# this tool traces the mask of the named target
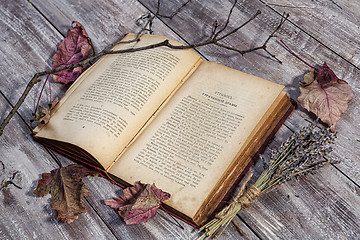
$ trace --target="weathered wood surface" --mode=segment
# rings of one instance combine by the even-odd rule
[[[295,24],[306,33],[309,37],[313,38],[333,51],[347,61],[359,67],[360,59],[360,52],[358,47],[360,43],[360,39],[353,37],[360,34],[359,24],[360,24],[360,1],[344,0],[339,1],[335,0],[322,0],[318,1],[304,0],[293,1],[289,0],[261,0],[263,3],[276,11],[280,14],[285,11],[289,13],[292,16],[290,21]]]
[[[231,28],[245,21],[259,9],[263,12],[255,21],[225,42],[233,47],[248,48],[261,44],[280,21],[280,13],[285,10],[291,14],[289,21],[277,35],[311,64],[321,64],[325,61],[333,68],[339,77],[349,82],[355,92],[355,98],[351,103],[348,111],[339,122],[337,129],[339,134],[334,153],[342,162],[321,170],[317,175],[304,177],[284,185],[258,199],[236,219],[236,223],[248,233],[247,239],[357,239],[360,234],[360,157],[360,128],[358,120],[359,112],[359,71],[358,28],[359,3],[355,1],[296,1],[275,0],[259,1],[242,0],[238,2],[231,21]],[[1,171],[0,180],[7,179],[15,172],[20,171],[15,180],[22,190],[12,185],[0,190],[0,239],[196,239],[198,232],[184,222],[179,223],[184,229],[179,228],[167,214],[161,212],[153,219],[146,223],[128,227],[113,211],[103,204],[103,199],[116,196],[122,190],[102,179],[93,177],[86,180],[86,185],[93,196],[86,198],[87,213],[70,225],[57,222],[55,214],[50,211],[48,198],[37,198],[32,194],[41,173],[48,172],[60,164],[67,165],[72,161],[56,154],[51,154],[29,137],[30,130],[27,125],[40,90],[40,84],[31,93],[1,138],[1,160],[6,168]],[[0,41],[1,113],[7,113],[18,98],[34,73],[45,68],[45,62],[49,60],[73,20],[82,22],[98,50],[128,33],[138,30],[135,21],[139,16],[155,9],[156,1],[116,1],[32,0],[1,1]],[[279,64],[262,52],[251,53],[242,57],[232,52],[212,46],[197,49],[204,58],[286,85],[286,91],[296,100],[298,83],[307,67],[287,52],[277,39],[273,39],[268,47],[284,64]],[[155,34],[165,35],[184,42],[192,43],[206,38],[211,30],[212,22],[216,20],[223,25],[233,1],[192,1],[172,19],[157,19],[154,25]],[[304,109],[298,108],[281,129],[264,155],[277,146],[294,131],[307,123],[304,119],[311,119]],[[163,1],[161,12],[168,13],[180,6],[184,1]],[[239,239],[240,235],[234,226],[230,226],[220,239]],[[65,87],[52,83],[52,95],[60,95]],[[257,177],[263,166],[259,161],[253,170]]]

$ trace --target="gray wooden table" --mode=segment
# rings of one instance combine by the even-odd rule
[[[298,95],[298,82],[309,68],[290,54],[279,42],[280,38],[311,64],[322,64],[325,60],[339,77],[351,85],[356,94],[347,111],[337,125],[338,139],[332,156],[342,160],[339,164],[327,166],[314,175],[310,175],[287,183],[258,199],[236,217],[235,223],[247,233],[246,239],[360,239],[360,128],[359,124],[360,62],[360,2],[356,0],[297,0],[241,0],[236,6],[230,22],[231,28],[245,21],[259,9],[262,13],[255,21],[227,40],[229,47],[247,48],[260,44],[277,25],[284,11],[290,14],[289,20],[278,33],[278,38],[271,40],[268,47],[284,64],[280,64],[261,51],[250,53],[243,56],[214,46],[208,46],[197,49],[203,58],[286,85],[286,91],[295,100]],[[161,211],[153,219],[143,224],[127,226],[113,210],[103,204],[103,200],[118,195],[120,189],[101,178],[94,177],[86,179],[86,185],[93,196],[86,198],[85,206],[88,211],[71,224],[59,223],[49,205],[49,197],[38,198],[33,193],[41,173],[72,163],[69,159],[50,151],[32,140],[29,122],[40,91],[40,85],[33,89],[0,138],[0,181],[8,181],[17,171],[13,180],[21,189],[11,184],[0,189],[0,239],[196,239],[199,232],[181,221],[181,228],[165,213]],[[73,19],[83,24],[98,50],[110,43],[121,38],[128,32],[135,32],[139,30],[135,20],[143,14],[155,11],[157,1],[133,0],[52,0],[1,0],[0,17],[0,111],[2,120],[17,100],[34,73],[45,70],[57,46],[64,37]],[[224,23],[233,1],[207,1],[193,0],[172,19],[159,18],[154,21],[153,33],[170,37],[185,43],[194,43],[206,38],[209,34],[214,20]],[[299,106],[280,130],[264,154],[266,159],[270,150],[275,148],[294,131],[299,129],[314,118]],[[160,12],[168,13],[180,6],[185,0],[163,1]],[[234,225],[230,225],[219,239],[238,239],[242,237]],[[52,83],[52,95],[60,95],[67,89],[63,85]],[[257,176],[263,167],[260,160],[252,170]]]

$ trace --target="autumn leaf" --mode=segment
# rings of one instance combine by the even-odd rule
[[[110,199],[104,200],[105,204],[115,209],[121,217],[125,220],[126,224],[137,224],[142,222],[146,222],[155,215],[157,210],[161,205],[161,201],[164,201],[170,198],[170,194],[162,191],[162,190],[157,188],[154,184],[143,184],[138,181],[131,187],[124,189],[124,194],[121,198],[120,196],[115,199]]]
[[[32,122],[37,121],[35,122],[39,122],[42,124],[47,124],[50,119],[50,114],[54,107],[58,104],[59,100],[57,97],[51,104],[48,104],[48,107],[40,106],[36,109],[34,117],[32,120],[29,120]]]
[[[315,71],[314,68],[308,73],[304,75],[304,82],[300,82],[300,95],[298,98],[299,103],[306,109],[314,114],[331,127],[331,131],[334,132],[336,124],[340,118],[341,114],[347,110],[349,101],[353,98],[354,94],[351,88],[346,81],[339,79],[331,69],[324,62],[323,67]]]
[[[66,38],[60,44],[56,53],[52,58],[53,64],[53,69],[63,66],[76,63],[85,60],[88,56],[92,48],[90,43],[91,41],[84,28],[80,23],[74,21],[72,24],[73,26],[71,30],[68,30]],[[55,82],[69,83],[77,79],[77,78],[81,73],[83,68],[84,67],[80,66],[75,68],[63,70],[59,72],[53,74],[53,78]]]
[[[46,173],[42,174],[42,178],[38,181],[38,185],[34,192],[37,196],[42,197],[50,193],[51,197],[50,199],[51,203],[50,205],[53,210],[57,211],[58,215],[57,219],[65,222],[70,223],[77,219],[79,214],[86,212],[83,202],[84,202],[84,196],[91,196],[81,180],[87,176],[94,176],[99,174],[95,171],[78,164],[69,165],[69,166],[52,170],[51,173]]]

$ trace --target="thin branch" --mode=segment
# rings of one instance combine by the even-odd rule
[[[234,9],[236,4],[237,4],[237,0],[235,0],[234,3],[231,8],[228,15],[227,20],[225,24],[222,29],[221,29],[212,37],[215,38],[223,31],[227,28],[230,21],[230,18],[232,14],[233,10]]]
[[[266,46],[270,39],[276,37],[275,34],[282,26],[287,20],[289,16],[289,14],[285,14],[285,11],[283,14],[280,22],[276,29],[272,32],[266,40],[263,45],[264,46]],[[265,49],[267,47],[263,48]]]
[[[285,44],[285,43],[281,38],[280,41],[291,54],[293,55],[305,64],[311,68],[316,69],[316,68],[311,65],[301,58],[301,57],[291,50],[291,48],[286,45],[288,44]]]
[[[282,61],[280,60],[273,54],[269,51],[267,49],[267,45],[270,39],[276,37],[275,33],[280,29],[287,20],[289,16],[289,14],[286,14],[284,13],[279,24],[276,29],[272,32],[261,46],[248,49],[249,50],[239,50],[235,48],[230,47],[223,44],[218,43],[214,43],[217,45],[224,48],[235,51],[243,55],[247,53],[263,49],[269,55],[280,63],[282,63]]]
[[[219,43],[219,41],[223,40],[241,29],[257,17],[261,13],[259,10],[251,17],[247,21],[231,31],[220,37],[217,35],[227,29],[224,28],[220,29],[217,33],[213,34],[216,30],[216,26],[214,26],[215,30],[213,30],[212,37],[205,41],[198,43],[187,45],[173,45],[167,40],[154,44],[141,47],[137,47],[120,50],[108,50],[117,44],[129,43],[132,42],[139,41],[142,32],[145,31],[152,22],[156,15],[150,15],[147,22],[138,33],[135,38],[129,41],[119,41],[108,46],[102,51],[80,62],[37,73],[33,77],[28,84],[20,98],[16,104],[4,120],[0,127],[0,137],[3,133],[4,129],[26,98],[33,86],[40,81],[41,76],[53,74],[60,71],[68,69],[72,69],[77,67],[84,66],[105,55],[129,53],[162,47],[167,47],[173,49],[193,49],[199,47],[213,44],[227,49],[235,51],[243,55],[247,53],[262,49],[266,51],[269,55],[280,62],[277,58],[266,49],[268,43],[271,38],[275,37],[275,33],[278,31],[286,20],[288,16],[282,18],[280,23],[276,29],[271,33],[262,46],[248,49],[246,50],[241,50],[227,46],[223,44]],[[224,27],[228,27],[228,24],[235,5],[234,3],[230,11]],[[186,5],[189,1],[187,1],[181,8]],[[157,7],[161,7],[159,3]]]
[[[212,31],[210,36],[209,39],[215,38],[213,37],[215,36],[218,25],[218,24],[217,20],[215,20],[212,27]]]
[[[253,20],[259,15],[261,14],[261,12],[259,9],[249,20],[242,24],[238,27],[221,37],[216,40],[219,41],[233,34],[242,28]],[[231,15],[231,12],[230,13]]]
[[[115,46],[119,44],[126,44],[135,42],[139,41],[141,34],[145,32],[147,30],[151,31],[151,27],[148,26],[151,26],[153,21],[155,17],[155,15],[153,15],[150,13],[143,15],[139,18],[138,18],[136,22],[138,23],[139,21],[143,19],[147,19],[146,23],[144,24],[143,24],[142,28],[138,31],[137,35],[133,39],[125,41],[120,40],[110,44],[106,47],[105,47],[103,51],[105,51],[111,49]]]
[[[21,105],[24,101],[31,89],[36,83],[40,82],[40,81],[39,77],[47,74],[45,73],[47,72],[39,72],[41,73],[36,73],[34,76],[28,84],[23,93],[16,104],[7,116],[2,123],[0,127],[0,137],[3,133],[4,129]]]
[[[14,180],[16,176],[16,175],[20,173],[21,172],[18,171],[14,172],[12,176],[8,179],[10,180],[4,181],[3,180],[1,187],[0,185],[0,190],[7,187],[7,186],[12,185],[13,185],[19,189],[22,189],[22,187],[21,187],[14,182]]]

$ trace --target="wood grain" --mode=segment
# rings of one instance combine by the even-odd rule
[[[104,199],[117,196],[114,194],[119,192],[119,188],[117,188],[103,179],[97,178],[86,179],[86,186],[93,195],[86,200],[90,203],[96,214],[100,214],[105,223],[110,229],[114,233],[115,237],[120,239],[124,238],[137,239],[168,239],[169,237],[177,239],[190,239],[190,237],[196,238],[198,233],[189,225],[181,223],[186,230],[181,230],[167,214],[160,211],[159,216],[145,224],[141,224],[137,226],[127,226],[115,212],[103,203]],[[122,36],[129,32],[129,25],[134,24],[134,14],[138,13],[140,15],[147,11],[145,8],[135,2],[132,6],[132,8],[128,15],[124,14],[127,12],[115,13],[128,18],[126,21],[124,20],[123,32],[115,31],[111,28],[107,28],[114,32],[114,39],[107,39],[107,32],[102,33],[104,41],[93,41],[101,48],[118,39],[118,33]],[[105,25],[113,23],[90,15],[84,15],[84,19],[75,19],[82,22],[86,22],[91,21],[104,23],[104,27],[97,26],[95,30],[87,30],[90,36],[98,32],[97,29],[107,29]],[[258,239],[241,221],[237,220],[238,225],[242,227],[248,234],[250,239]],[[116,3],[108,1],[108,6],[102,2],[98,4],[103,8],[103,14],[110,10],[108,9]],[[58,154],[55,154],[56,158],[59,159],[63,166],[73,163]],[[231,231],[223,236],[225,237],[235,237],[240,235],[232,225]],[[62,6],[66,12],[60,15],[69,14],[69,10],[66,6],[72,5],[74,3],[63,2]],[[23,114],[25,119],[31,117],[31,113],[27,108],[27,112]],[[36,93],[32,96],[29,96],[28,100],[36,101]],[[72,15],[77,17],[78,10],[73,8]],[[54,24],[57,29],[61,29],[61,24],[58,25]],[[167,31],[166,26],[162,25],[165,33]],[[84,7],[85,2],[80,6]],[[64,29],[63,35],[67,32]],[[55,30],[50,28],[50,32]],[[174,39],[177,36],[173,34]],[[12,49],[13,52],[18,49]],[[47,6],[51,6],[50,2]],[[92,8],[89,4],[88,8]],[[49,12],[50,16],[53,12]],[[25,16],[24,12],[21,16]],[[157,26],[162,23],[160,21]],[[100,38],[92,38],[98,40]],[[18,97],[21,92],[19,90]],[[35,67],[38,64],[34,63]],[[57,2],[58,5],[62,3]]]
[[[18,1],[3,2],[4,6],[1,9],[0,20],[0,26],[1,36],[0,53],[1,66],[0,77],[2,81],[0,83],[0,90],[13,106],[16,103],[28,83],[36,72],[43,71],[51,64],[51,57],[54,53],[57,45],[61,40],[62,36],[52,28],[50,24],[26,1]],[[29,123],[35,108],[45,77],[42,82],[37,84],[30,92],[28,97],[18,111],[24,118]],[[62,95],[65,89],[64,85],[52,83],[52,95]],[[49,95],[49,87],[46,86],[40,105],[45,105],[50,102]],[[5,111],[2,116],[5,116]]]
[[[1,140],[0,148],[1,154],[0,178],[1,184],[11,179],[15,172],[19,172],[15,175],[14,182],[20,189],[11,184],[0,189],[0,239],[88,239],[92,238],[101,239],[115,239],[113,235],[98,215],[91,208],[89,204],[84,204],[89,213],[80,215],[79,220],[71,224],[60,224],[56,219],[56,215],[51,209],[49,203],[49,196],[42,198],[38,198],[33,192],[35,189],[41,173],[50,171],[58,166],[43,147],[38,144],[34,143],[28,133],[29,128],[17,114],[5,132]],[[9,110],[9,106],[3,96],[0,96],[0,112]]]
[[[300,177],[284,184],[272,191],[264,194],[252,203],[250,207],[239,214],[243,220],[247,222],[258,235],[261,239],[356,239],[360,230],[359,219],[360,190],[359,186],[356,185],[334,167],[329,165],[320,170],[313,175],[308,175]],[[270,152],[275,149],[282,142],[292,134],[288,131],[284,134],[280,133],[285,130],[286,126],[283,126],[274,140],[268,147],[264,154],[264,158],[268,160],[270,157]],[[254,178],[258,177],[264,168],[264,164],[260,161],[253,167]],[[307,125],[307,121],[300,121],[300,124]]]
[[[360,43],[360,40],[356,36],[360,34],[359,23],[360,25],[360,2],[347,0],[343,1],[327,1],[323,0],[319,1],[303,0],[298,1],[280,0],[259,0],[263,3],[273,9],[280,14],[285,11],[290,14],[290,21],[296,25],[310,36],[336,53],[340,55],[343,59],[348,61],[358,68],[360,61],[360,52],[358,47]]]
[[[310,189],[315,189],[319,186],[322,195],[333,196],[330,200],[325,197],[315,197],[310,194],[310,190],[298,189],[302,182],[291,183],[283,193],[275,192],[272,203],[267,199],[258,199],[264,204],[255,210],[257,213],[255,225],[249,224],[261,238],[276,238],[280,239],[297,238],[319,239],[322,233],[318,230],[327,229],[329,237],[333,238],[341,232],[346,232],[340,237],[352,239],[359,230],[359,226],[352,221],[339,222],[331,220],[327,221],[320,221],[326,216],[345,216],[334,207],[328,208],[327,212],[322,210],[327,201],[347,203],[341,207],[353,217],[358,218],[358,193],[360,180],[359,169],[359,143],[357,143],[359,128],[356,118],[359,112],[357,96],[351,103],[349,111],[344,115],[337,127],[339,135],[333,155],[343,161],[334,167],[327,168],[327,174],[320,174],[318,178],[306,178],[310,185]],[[209,59],[274,81],[285,85],[287,91],[292,98],[296,99],[298,95],[298,82],[307,68],[283,48],[276,39],[268,47],[280,59],[284,59],[283,64],[279,64],[260,53],[251,53],[243,57],[230,53],[222,55],[217,53],[221,50],[211,45],[197,50]],[[334,67],[335,72],[342,73],[343,77],[353,87],[356,97],[359,93],[359,86],[356,80],[360,77],[358,69],[344,60],[330,49],[309,36],[295,25],[287,22],[278,34],[289,43],[294,46],[307,58],[313,59],[312,62],[319,62],[326,61]],[[180,35],[187,42],[192,43],[205,38],[209,33],[209,28],[200,23],[212,23],[216,18],[219,23],[224,23],[227,15],[219,15],[227,10],[231,4],[217,1],[210,1],[205,6],[197,2],[190,3],[187,11],[180,12],[173,20],[163,19],[166,24]],[[274,28],[279,20],[278,14],[263,7],[261,3],[257,4],[252,1],[240,1],[233,15],[234,21],[231,26],[233,28],[240,23],[251,16],[257,9],[261,9],[262,13],[259,18],[242,32],[231,37],[226,43],[233,47],[240,47],[244,48],[259,45]],[[300,107],[290,116],[286,124],[294,131],[303,126],[304,120],[313,118]],[[293,201],[276,203],[277,198],[282,199],[287,191],[303,195],[306,202],[309,206]],[[296,214],[304,214],[310,212],[317,216],[317,221],[310,218],[299,218],[295,221],[290,219],[296,218]],[[277,138],[283,139],[289,130],[283,129],[278,133]],[[154,1],[150,3],[144,1],[143,4],[154,11],[156,5]],[[289,211],[294,209],[293,215],[281,216],[282,208]],[[270,225],[278,222],[281,228],[271,228]],[[327,187],[321,187],[320,182],[328,183]],[[339,185],[332,185],[333,178]],[[303,226],[298,231],[294,226]],[[341,185],[352,186],[347,189]],[[272,211],[264,216],[263,212]],[[266,209],[273,205],[272,210]],[[244,220],[249,223],[249,217]],[[266,217],[267,221],[260,221]],[[185,20],[188,24],[182,24]],[[197,35],[189,34],[197,32]]]
[[[349,109],[342,117],[337,126],[338,136],[337,146],[335,152],[337,157],[343,161],[337,166],[360,186],[360,163],[357,158],[360,154],[360,126],[357,122],[357,117],[360,113],[359,100],[360,87],[359,83],[360,71],[323,45],[309,36],[292,23],[286,22],[277,35],[286,41],[291,48],[297,48],[304,58],[320,64],[326,61],[339,77],[348,82],[355,92],[355,98],[350,102]],[[268,49],[284,62],[279,64],[261,51],[249,53],[243,56],[220,48],[216,46],[208,46],[197,49],[201,54],[211,61],[217,62],[236,69],[268,79],[286,86],[285,90],[294,100],[299,96],[298,88],[305,72],[309,71],[308,67],[289,53],[277,39],[273,39],[269,44]],[[177,32],[186,42],[193,43],[202,40],[209,36],[212,24],[216,19],[219,24],[225,24],[228,10],[231,6],[231,2],[208,1],[205,6],[196,1],[189,4],[186,11],[181,11],[173,20],[162,19],[172,30]],[[235,28],[255,13],[259,8],[263,12],[256,20],[237,34],[231,36],[224,42],[230,46],[244,49],[260,45],[275,28],[280,20],[279,15],[259,2],[243,0],[238,3],[233,13],[230,29]],[[294,130],[299,128],[299,119],[313,119],[315,117],[299,106],[297,110],[291,115],[286,124]],[[153,11],[156,9],[156,1],[148,2],[144,0],[143,4]],[[175,7],[166,5],[164,11],[170,11]],[[181,3],[173,1],[174,6]],[[182,24],[185,20],[189,24]]]
[[[357,67],[359,62],[358,41],[356,37],[358,17],[358,1],[316,1],[304,0],[293,2],[282,0],[259,1],[239,0],[230,22],[230,30],[245,21],[259,9],[263,12],[259,18],[239,32],[224,41],[227,45],[244,49],[260,45],[277,25],[284,9],[291,14],[290,19],[277,35],[312,64],[321,64],[325,60],[339,77],[349,82],[355,92],[355,98],[337,125],[338,139],[333,155],[343,161],[339,164],[322,169],[317,175],[302,177],[260,197],[247,209],[241,212],[235,222],[248,233],[248,239],[356,239],[360,231],[359,223],[360,213],[360,160],[360,127],[358,123],[359,109],[360,73]],[[101,178],[95,177],[86,179],[85,184],[93,196],[86,198],[87,213],[70,225],[58,223],[49,206],[49,198],[37,198],[32,194],[40,174],[58,167],[56,158],[64,165],[72,164],[70,160],[58,154],[50,154],[29,137],[30,130],[23,120],[28,121],[40,90],[35,88],[19,111],[20,115],[13,120],[2,137],[1,152],[5,169],[1,169],[0,180],[7,180],[15,171],[21,171],[14,180],[22,189],[11,185],[1,190],[0,239],[195,239],[199,233],[186,223],[180,223],[184,229],[179,228],[167,214],[160,211],[154,219],[139,225],[127,226],[113,210],[103,204],[103,200],[121,194],[121,189]],[[1,1],[0,18],[0,62],[0,85],[1,97],[0,113],[8,112],[19,96],[34,73],[45,69],[45,61],[48,62],[73,20],[83,24],[98,50],[115,40],[119,40],[128,32],[136,32],[139,28],[134,21],[143,14],[155,9],[157,1],[113,0],[100,1],[50,0],[16,1]],[[272,39],[268,47],[284,64],[279,64],[261,51],[241,56],[233,52],[211,46],[197,49],[204,58],[286,85],[286,90],[293,99],[298,97],[298,82],[308,69],[285,49],[277,39]],[[223,25],[233,1],[214,1],[192,1],[171,20],[162,18],[154,22],[155,34],[165,35],[185,43],[193,43],[205,39],[209,34],[214,20]],[[295,130],[300,128],[314,117],[299,106],[281,129],[265,153],[265,157]],[[162,1],[161,13],[168,13],[180,6],[184,1]],[[238,239],[240,235],[232,224],[219,239]],[[53,83],[53,95],[61,95],[66,87]],[[263,165],[260,160],[253,169],[255,177],[262,171]],[[286,7],[277,5],[289,5],[298,7]]]

